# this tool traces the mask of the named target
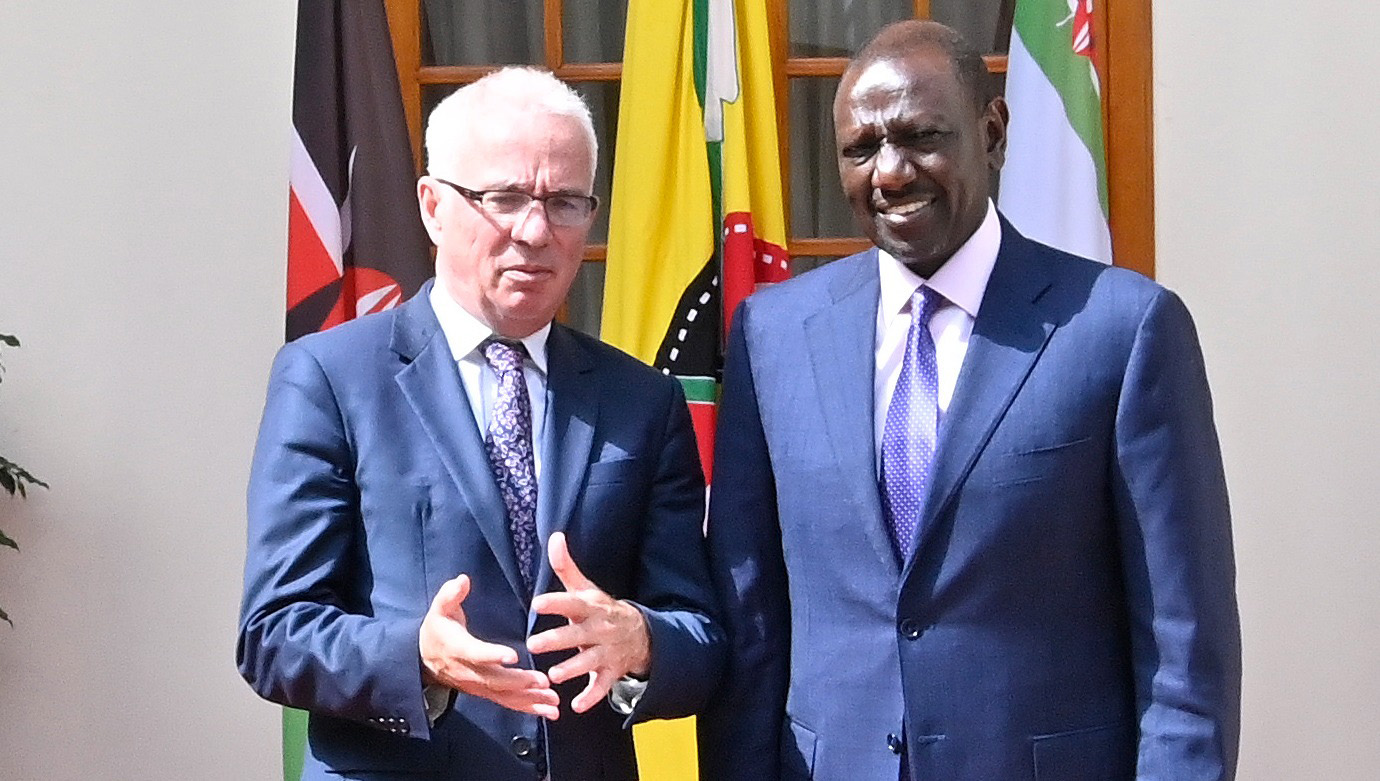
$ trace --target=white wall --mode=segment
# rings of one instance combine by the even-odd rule
[[[287,149],[295,4],[284,0],[223,3],[137,0],[117,3],[0,2],[0,332],[18,333],[25,345],[3,358],[8,370],[0,392],[0,453],[26,465],[53,485],[24,503],[0,498],[0,527],[21,542],[22,553],[0,549],[0,600],[17,627],[0,626],[0,778],[18,781],[61,779],[269,779],[278,772],[277,709],[256,699],[233,670],[233,643],[244,542],[243,491],[267,370],[282,331]]]
[[[18,625],[0,628],[0,777],[7,779],[268,779],[277,773],[277,709],[256,700],[233,671],[232,651],[243,542],[243,487],[268,364],[281,332],[286,152],[294,4],[283,0],[234,3],[133,0],[122,3],[0,3],[0,330],[23,337],[0,391],[0,452],[23,462],[54,485],[25,503],[0,501],[0,526],[21,541],[22,554],[0,549],[0,599]],[[1154,11],[1158,276],[1185,296],[1198,319],[1214,385],[1236,520],[1247,675],[1242,779],[1368,781],[1380,765],[1380,464],[1380,338],[1373,300],[1380,289],[1380,212],[1376,90],[1380,6],[1216,0],[1212,3],[1157,3]]]
[[[1245,653],[1242,779],[1368,781],[1380,774],[1380,429],[1380,164],[1380,94],[1374,83],[1380,68],[1380,6],[1370,3],[1311,4],[1217,0],[1154,4],[1157,277],[1183,294],[1197,318],[1213,384],[1234,512]]]

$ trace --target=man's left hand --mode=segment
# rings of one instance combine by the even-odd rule
[[[640,610],[625,601],[615,600],[586,577],[572,559],[563,532],[555,532],[549,539],[549,562],[566,590],[538,595],[533,599],[532,608],[536,613],[565,616],[570,624],[542,632],[529,638],[526,646],[534,655],[570,649],[579,649],[576,655],[552,667],[547,673],[552,683],[561,683],[586,674],[590,675],[589,684],[570,704],[577,714],[587,711],[605,697],[616,682],[627,675],[646,676],[650,666],[650,638],[646,620]]]

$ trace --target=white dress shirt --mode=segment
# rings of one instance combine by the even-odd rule
[[[486,436],[498,387],[498,376],[479,349],[483,341],[495,335],[492,329],[462,307],[437,282],[431,289],[429,299],[458,368],[463,386],[481,436]],[[522,364],[532,408],[533,446],[536,476],[540,477],[544,452],[544,427],[547,404],[547,341],[551,327],[550,322],[536,332],[520,340],[529,354]]]
[[[473,417],[482,439],[486,437],[498,387],[498,376],[479,349],[483,341],[495,335],[492,329],[458,304],[437,281],[429,292],[429,301],[457,366]],[[538,477],[541,472],[544,450],[543,428],[547,403],[547,339],[551,327],[549,323],[540,330],[521,340],[528,354],[522,363],[532,409],[534,465]],[[443,714],[453,700],[453,690],[439,685],[428,685],[423,688],[428,721],[432,724]]]
[[[875,333],[874,413],[875,456],[879,475],[883,431],[891,398],[901,370],[911,318],[911,297],[922,284],[941,294],[947,302],[932,315],[929,326],[936,348],[938,391],[938,407],[941,419],[948,408],[967,349],[974,322],[981,305],[1000,245],[1001,231],[995,207],[989,199],[985,218],[973,235],[928,279],[923,279],[883,250],[878,251],[880,294]]]
[[[458,304],[437,282],[431,289],[429,299],[457,366],[474,418],[482,437],[486,435],[497,391],[498,377],[479,349],[483,341],[495,335],[492,329]],[[540,477],[545,446],[544,429],[547,405],[547,341],[552,325],[548,323],[536,332],[520,340],[529,354],[523,364],[532,410],[534,456],[536,476]],[[612,707],[621,714],[630,714],[646,688],[646,682],[625,677],[614,684],[609,696]],[[428,719],[433,724],[451,703],[453,694],[449,688],[434,685],[424,687]]]

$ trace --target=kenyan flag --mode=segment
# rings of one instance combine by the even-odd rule
[[[1111,247],[1108,220],[1106,163],[1099,82],[1094,63],[1092,0],[1018,0],[1014,15],[1005,95],[1011,111],[1007,156],[1000,180],[999,206],[1014,226],[1031,238],[1085,257],[1111,262]]]
[[[416,178],[384,7],[380,0],[341,3],[330,0],[301,0],[298,15],[290,182],[286,336],[290,340],[369,313],[392,308],[415,292],[431,274],[429,244],[418,214],[414,192]]]
[[[758,286],[789,277],[778,139],[765,3],[758,0],[630,0],[611,202],[611,220],[601,337],[680,380],[690,404],[706,475],[712,471],[712,444],[724,339],[733,308]],[[640,774],[649,781],[693,781],[697,776],[693,723],[682,720],[637,725],[636,736]]]

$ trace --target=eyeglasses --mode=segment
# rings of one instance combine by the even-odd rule
[[[588,220],[598,205],[597,196],[559,193],[539,196],[513,190],[473,190],[444,179],[433,177],[437,181],[452,188],[464,197],[476,203],[485,211],[495,217],[512,219],[525,212],[534,200],[543,204],[548,221],[553,225],[564,227],[574,227],[582,225]]]

